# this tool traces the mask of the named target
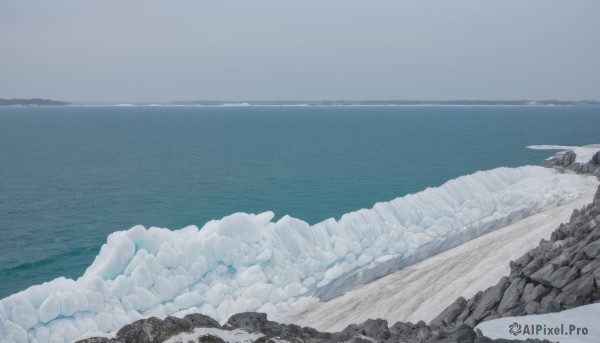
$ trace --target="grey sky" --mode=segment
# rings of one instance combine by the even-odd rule
[[[551,0],[423,0],[413,1],[391,0],[213,0],[132,1],[122,0],[56,0],[50,1],[0,0],[0,98],[20,98],[41,97],[72,101],[144,101],[242,99],[264,100],[377,99],[559,99],[566,100],[589,99],[600,100],[600,0],[561,1]]]

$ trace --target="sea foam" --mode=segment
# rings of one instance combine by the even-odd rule
[[[587,189],[597,186],[597,181],[540,167],[527,166],[519,168],[501,168],[476,173],[448,181],[443,185],[344,215],[339,220],[329,219],[312,226],[301,220],[286,216],[273,223],[273,212],[257,214],[238,213],[206,223],[201,229],[191,226],[175,231],[154,227],[147,229],[141,226],[111,234],[93,263],[78,280],[59,278],[0,300],[0,342],[69,342],[88,332],[110,333],[138,319],[151,316],[181,315],[192,312],[201,312],[223,322],[234,313],[258,310],[284,312],[307,297],[333,297],[342,290],[356,286],[533,214],[574,199]]]

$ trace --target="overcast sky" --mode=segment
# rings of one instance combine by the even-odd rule
[[[600,0],[559,1],[549,0],[423,0],[413,1],[391,0],[200,0],[144,1],[110,0],[94,1],[74,0],[32,1],[28,0],[0,0],[0,98],[25,98],[38,97],[72,101],[124,102],[184,100],[222,100],[423,99],[558,99],[567,100],[590,99],[600,100]]]

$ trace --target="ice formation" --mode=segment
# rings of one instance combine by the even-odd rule
[[[530,215],[574,199],[599,182],[571,174],[560,174],[548,168],[528,166],[513,169],[501,168],[472,174],[452,180],[437,188],[432,188],[342,216],[339,221],[329,219],[312,226],[303,221],[286,216],[272,223],[273,213],[251,214],[239,213],[206,223],[201,229],[192,226],[176,231],[138,226],[111,234],[93,263],[78,280],[60,278],[28,289],[0,300],[0,342],[69,342],[87,332],[113,332],[124,325],[144,317],[174,315],[198,312],[222,321],[235,313],[260,310],[276,310],[283,313],[307,296],[334,296],[342,290],[360,284],[504,226]]]
[[[399,321],[416,323],[422,320],[428,324],[460,296],[469,299],[475,296],[477,292],[484,290],[497,284],[501,277],[511,274],[508,261],[515,260],[539,245],[540,240],[544,239],[548,240],[561,223],[568,223],[573,211],[592,202],[597,189],[592,187],[579,197],[567,203],[535,214],[482,236],[473,239],[460,245],[354,289],[340,296],[325,302],[315,298],[306,299],[305,305],[284,313],[268,312],[269,317],[281,322],[311,327],[320,331],[331,332],[341,331],[351,324],[362,323],[369,319],[380,318],[392,323]]]
[[[480,329],[484,335],[493,339],[508,339],[510,340],[519,339],[523,340],[528,339],[544,339],[554,342],[559,341],[562,343],[597,343],[600,339],[600,328],[598,325],[598,319],[600,316],[600,303],[595,303],[560,312],[540,315],[532,315],[517,317],[506,317],[483,322],[476,326],[476,329]],[[530,330],[533,324],[535,330]],[[559,328],[558,333],[553,329]],[[525,326],[530,327],[525,330]]]

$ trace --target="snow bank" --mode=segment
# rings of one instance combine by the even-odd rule
[[[422,320],[428,323],[461,296],[467,299],[472,298],[477,292],[497,284],[500,278],[510,273],[509,261],[517,259],[530,250],[538,246],[541,239],[549,239],[552,232],[562,223],[568,222],[574,209],[580,209],[593,201],[596,189],[591,187],[578,198],[565,204],[537,213],[512,224],[471,240],[465,243],[352,290],[340,296],[322,303],[316,298],[305,298],[305,304],[285,313],[268,313],[269,317],[281,322],[311,327],[320,331],[333,332],[341,331],[349,325],[364,322],[370,318],[383,318],[391,324],[398,321],[415,323]]]
[[[529,166],[513,169],[501,168],[461,177],[434,188],[342,216],[340,220],[329,219],[310,227],[305,221],[286,216],[272,223],[273,213],[251,214],[239,213],[205,224],[201,231],[193,225],[177,231],[139,226],[111,234],[93,263],[79,280],[59,278],[0,300],[0,342],[67,342],[87,332],[112,332],[140,318],[152,316],[182,315],[193,312],[202,313],[222,321],[235,313],[258,310],[284,312],[302,302],[302,297],[334,295],[337,290],[361,284],[538,212],[570,201],[599,182],[570,174],[560,174],[548,168]]]
[[[540,315],[533,315],[518,317],[507,317],[484,322],[476,326],[486,336],[493,339],[519,339],[524,340],[529,338],[542,340],[546,339],[552,342],[571,343],[586,343],[584,342],[596,343],[600,341],[600,326],[598,326],[598,319],[600,316],[600,304],[596,303],[556,313]]]
[[[592,144],[594,145],[578,146],[571,146],[549,145],[531,145],[526,148],[537,150],[562,150],[556,154],[561,155],[567,151],[571,151],[575,152],[576,156],[575,162],[584,164],[590,161],[596,152],[600,151],[600,144]],[[555,157],[554,156],[548,159]]]

